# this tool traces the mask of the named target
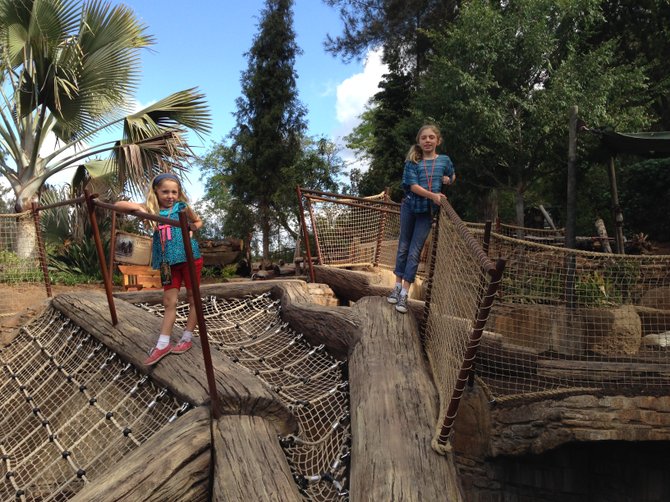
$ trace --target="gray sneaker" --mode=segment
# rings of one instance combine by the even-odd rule
[[[400,295],[395,307],[396,310],[401,313],[406,313],[408,309],[407,306],[407,295]]]
[[[395,304],[397,304],[401,294],[401,287],[395,286],[394,288],[387,298],[388,303]]]

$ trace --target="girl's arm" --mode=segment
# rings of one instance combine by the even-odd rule
[[[448,185],[450,185],[454,183],[456,177],[455,173],[450,176],[443,176],[443,184]]]
[[[410,190],[414,193],[422,197],[432,200],[435,204],[440,205],[442,197],[447,197],[440,193],[434,193],[424,188],[418,184],[411,184]]]
[[[147,212],[146,207],[142,204],[130,201],[119,201],[114,204],[118,209],[129,210],[133,211],[136,210]]]
[[[193,232],[199,229],[203,226],[203,222],[191,208],[189,205],[186,209],[186,214],[188,218],[189,222],[189,229]]]

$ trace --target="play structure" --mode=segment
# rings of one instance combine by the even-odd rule
[[[570,441],[664,441],[670,437],[670,409],[665,402],[670,384],[670,258],[662,256],[630,256],[577,251],[561,246],[559,234],[552,245],[517,238],[490,225],[463,223],[448,203],[444,205],[426,249],[409,315],[400,315],[387,305],[398,227],[399,207],[381,196],[365,198],[299,190],[309,278],[210,285],[200,288],[199,322],[202,329],[192,351],[165,359],[151,370],[140,365],[161,321],[161,290],[57,295],[16,330],[0,354],[1,499],[5,500],[428,500],[477,500],[483,485],[479,470],[491,458],[550,450]],[[341,306],[316,305],[305,282],[328,285]],[[606,401],[622,427],[612,430],[592,423]],[[580,398],[581,423],[561,422],[562,410],[571,418],[574,398]],[[536,429],[523,420],[535,416]],[[538,422],[561,424],[543,429]]]

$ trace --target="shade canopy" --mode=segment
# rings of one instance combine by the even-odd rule
[[[613,153],[632,154],[650,158],[670,157],[670,131],[651,132],[643,133],[619,133],[611,131],[605,131],[599,130],[598,133],[604,146]]]

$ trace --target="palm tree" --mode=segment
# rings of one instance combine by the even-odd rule
[[[153,39],[128,7],[95,0],[84,3],[78,0],[0,0],[0,174],[7,179],[16,198],[15,210],[20,213],[39,199],[40,191],[50,177],[66,168],[102,162],[112,171],[119,187],[139,194],[147,180],[158,172],[186,170],[192,153],[183,137],[188,129],[200,135],[210,130],[210,114],[203,95],[192,89],[177,92],[138,112],[131,113],[130,104],[140,76],[140,50],[153,44]],[[96,135],[115,126],[122,127],[122,137],[115,141],[96,142]],[[23,249],[32,249],[34,238],[27,227],[18,233],[24,237]],[[56,139],[56,148],[47,149],[47,144]],[[110,155],[108,159],[99,159],[102,154]]]

